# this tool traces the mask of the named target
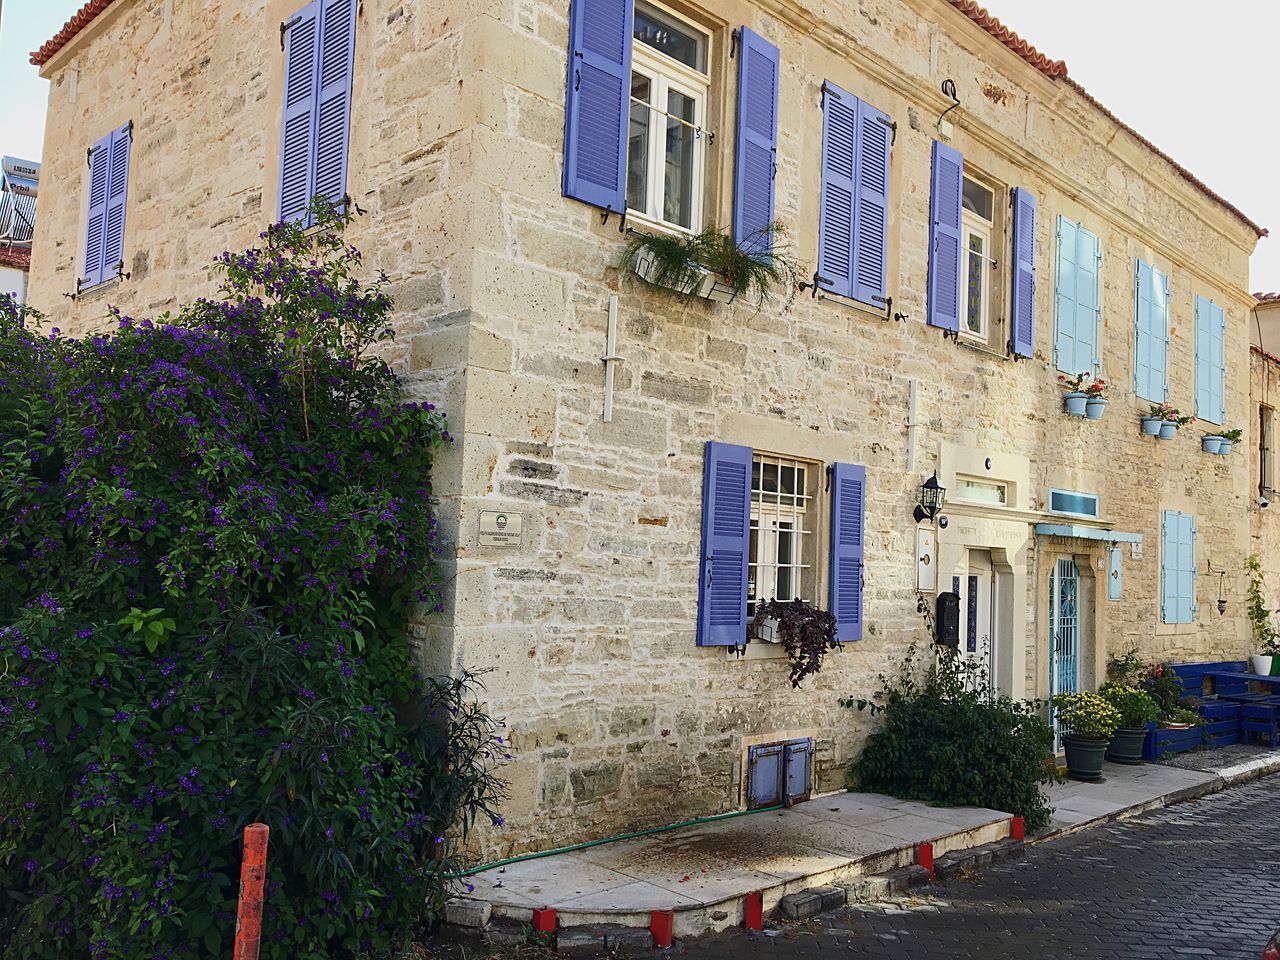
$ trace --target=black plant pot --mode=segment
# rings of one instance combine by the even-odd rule
[[[1146,728],[1120,728],[1115,731],[1106,751],[1106,760],[1121,764],[1136,765],[1144,762],[1142,754],[1147,732]]]
[[[1062,737],[1066,760],[1068,775],[1071,779],[1088,782],[1101,780],[1104,760],[1109,741],[1085,738],[1067,734]]]

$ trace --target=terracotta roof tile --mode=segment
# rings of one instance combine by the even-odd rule
[[[1089,103],[1146,147],[1171,165],[1177,173],[1206,196],[1230,212],[1256,233],[1259,238],[1268,236],[1268,232],[1210,188],[1202,181],[1101,104],[1080,85],[1069,78],[1066,61],[1050,59],[991,14],[974,0],[948,0],[955,9],[966,16],[987,33],[1047,77],[1065,82]],[[57,34],[31,55],[31,63],[41,67],[116,0],[88,0]]]
[[[0,266],[13,268],[26,272],[30,272],[31,253],[30,248],[0,246]]]
[[[1269,352],[1256,344],[1250,344],[1251,351],[1275,363],[1280,364],[1280,356],[1277,356]]]
[[[56,35],[31,54],[30,62],[37,66],[42,66],[84,29],[100,14],[108,8],[114,0],[89,0],[73,15]]]
[[[1260,304],[1267,304],[1280,302],[1280,292],[1256,292],[1252,295]]]

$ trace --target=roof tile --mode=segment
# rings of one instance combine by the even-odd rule
[[[30,272],[31,252],[30,248],[0,246],[0,266],[13,268],[26,272]]]

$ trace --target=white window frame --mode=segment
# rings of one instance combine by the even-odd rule
[[[956,502],[998,509],[1007,508],[1010,504],[1010,484],[1005,481],[962,475],[956,475],[956,488],[951,497]],[[999,489],[1003,494],[1003,500],[993,500],[970,497],[965,496],[961,486],[962,482],[975,486],[984,486]]]
[[[1259,414],[1259,434],[1258,443],[1259,465],[1259,494],[1264,495],[1275,492],[1276,474],[1275,408],[1261,402],[1258,406]]]
[[[632,72],[641,74],[650,81],[648,165],[646,208],[641,210],[628,206],[628,219],[658,230],[684,234],[697,234],[703,227],[707,133],[705,129],[710,76],[686,65],[633,38],[632,43]],[[694,102],[693,168],[691,174],[691,224],[687,226],[668,221],[663,217],[665,196],[667,105],[672,89],[688,97]],[[707,60],[710,38],[706,31],[656,4],[644,4],[662,19],[671,21],[699,38],[703,63]],[[637,100],[629,100],[628,119],[631,107],[640,104]]]
[[[961,288],[963,309],[960,318],[959,331],[960,335],[971,341],[985,345],[989,343],[991,327],[992,301],[991,278],[992,266],[996,261],[992,255],[995,223],[966,208],[962,212],[961,247]],[[969,238],[973,235],[979,236],[983,242],[984,268],[981,275],[981,292],[980,331],[971,331],[968,325],[968,297],[970,274],[969,263],[971,255]],[[993,215],[995,211],[996,191],[982,180],[967,176],[963,178],[991,194]]]
[[[750,530],[755,536],[755,548],[748,560],[749,568],[747,598],[749,617],[754,615],[754,607],[761,602],[777,599],[775,589],[780,567],[791,571],[794,580],[791,599],[798,598],[819,607],[820,587],[819,578],[822,570],[821,511],[819,507],[819,486],[824,464],[808,459],[779,455],[753,449],[753,479],[750,492]],[[794,494],[782,493],[780,481],[776,492],[763,492],[764,466],[771,464],[779,467],[779,480],[782,467],[799,467],[805,470],[804,491]],[[779,524],[792,522],[796,535],[791,564],[779,564]],[[769,571],[769,590],[762,590],[764,570]],[[753,480],[757,463],[760,467],[760,490]],[[812,550],[813,563],[805,563],[805,550]]]
[[[1093,520],[1098,520],[1100,516],[1100,497],[1096,494],[1081,491],[1069,490],[1062,488],[1050,488],[1046,512],[1056,515],[1069,516]],[[1093,502],[1095,509],[1093,513],[1088,513],[1055,508],[1053,504],[1053,494],[1059,494],[1063,496],[1080,497],[1087,498]]]

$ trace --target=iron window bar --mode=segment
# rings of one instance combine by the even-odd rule
[[[696,138],[700,139],[705,133],[709,143],[714,144],[716,135],[714,131],[709,130],[699,125],[690,122],[643,100],[630,95],[629,99],[632,105],[639,105],[650,111],[693,130]]]

